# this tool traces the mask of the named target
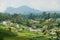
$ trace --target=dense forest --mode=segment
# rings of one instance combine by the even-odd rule
[[[47,12],[44,12],[40,14],[34,14],[34,13],[31,13],[27,15],[24,15],[24,14],[18,14],[19,13],[9,14],[9,13],[6,13],[4,14],[4,13],[0,13],[0,22],[8,20],[15,23],[15,22],[20,24],[24,24],[24,22],[27,23],[27,20],[35,20],[40,22],[43,22],[49,19],[52,18],[52,19],[57,19],[60,18],[60,13],[47,13]],[[23,21],[25,21],[23,22]],[[41,20],[42,20],[42,21]]]
[[[51,13],[43,12],[38,14],[36,13],[37,14],[31,13],[26,15],[22,14],[18,13],[20,14],[16,13],[12,14],[6,13],[1,13],[0,11],[0,40],[56,40],[60,40],[60,13],[56,13],[55,11],[55,13]],[[10,36],[12,38],[9,39]],[[7,38],[7,37],[8,37],[9,38]],[[17,39],[15,39],[15,38],[16,38]]]

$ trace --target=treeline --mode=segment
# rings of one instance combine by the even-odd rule
[[[37,20],[42,22],[50,18],[55,18],[53,19],[60,18],[60,14],[58,13],[50,13],[44,12],[41,14],[35,14],[31,13],[27,15],[17,14],[18,13],[11,14],[7,13],[3,14],[5,13],[0,13],[0,22],[7,20],[9,20],[15,23],[24,24],[26,24],[28,21],[32,19],[33,20]]]

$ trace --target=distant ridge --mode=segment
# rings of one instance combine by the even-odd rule
[[[10,14],[15,13],[19,13],[24,14],[35,13],[40,13],[40,11],[29,7],[27,6],[22,6],[17,8],[9,7],[5,10],[5,13],[12,13]]]

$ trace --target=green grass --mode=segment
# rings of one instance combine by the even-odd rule
[[[13,37],[4,37],[4,40],[29,40],[35,37],[41,36],[40,35],[39,33],[39,35],[35,33],[27,32],[19,32],[18,31],[17,36]]]
[[[10,35],[12,35],[12,33],[8,31],[8,30],[7,26],[3,25],[0,25],[0,32],[4,32],[3,33],[0,33],[0,37],[1,35],[2,34],[4,33],[4,34],[3,37],[4,35],[3,39],[6,40],[47,40],[51,39],[52,36],[53,38],[53,40],[55,40],[56,36],[57,35],[50,36],[49,34],[47,37],[43,34],[45,33],[39,32],[38,33],[27,31],[26,28],[28,28],[22,25],[21,24],[21,28],[25,28],[23,31],[19,32],[13,32],[13,34],[17,34],[17,36],[8,36],[6,37],[5,33],[8,33]],[[1,30],[2,29],[4,30]]]
[[[18,35],[14,37],[5,37],[4,40],[49,40],[50,35],[49,37],[48,35],[48,39],[47,37],[44,37],[44,35],[40,35],[43,33],[39,34],[34,33],[30,33],[24,32],[26,33],[22,32],[19,32],[17,33]]]

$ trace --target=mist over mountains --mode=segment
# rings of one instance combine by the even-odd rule
[[[10,14],[15,13],[19,13],[24,14],[35,13],[40,13],[40,10],[38,10],[31,8],[27,6],[22,6],[17,8],[9,7],[5,10],[5,13],[12,13]]]
[[[16,8],[10,7],[8,7],[5,11],[4,13],[8,13],[12,14],[16,13],[20,14],[18,13],[23,14],[31,14],[29,13],[37,14],[41,14],[43,11],[31,8],[32,7],[26,6],[21,6]],[[48,13],[52,13],[57,12],[55,13],[60,13],[60,11],[45,11]]]

